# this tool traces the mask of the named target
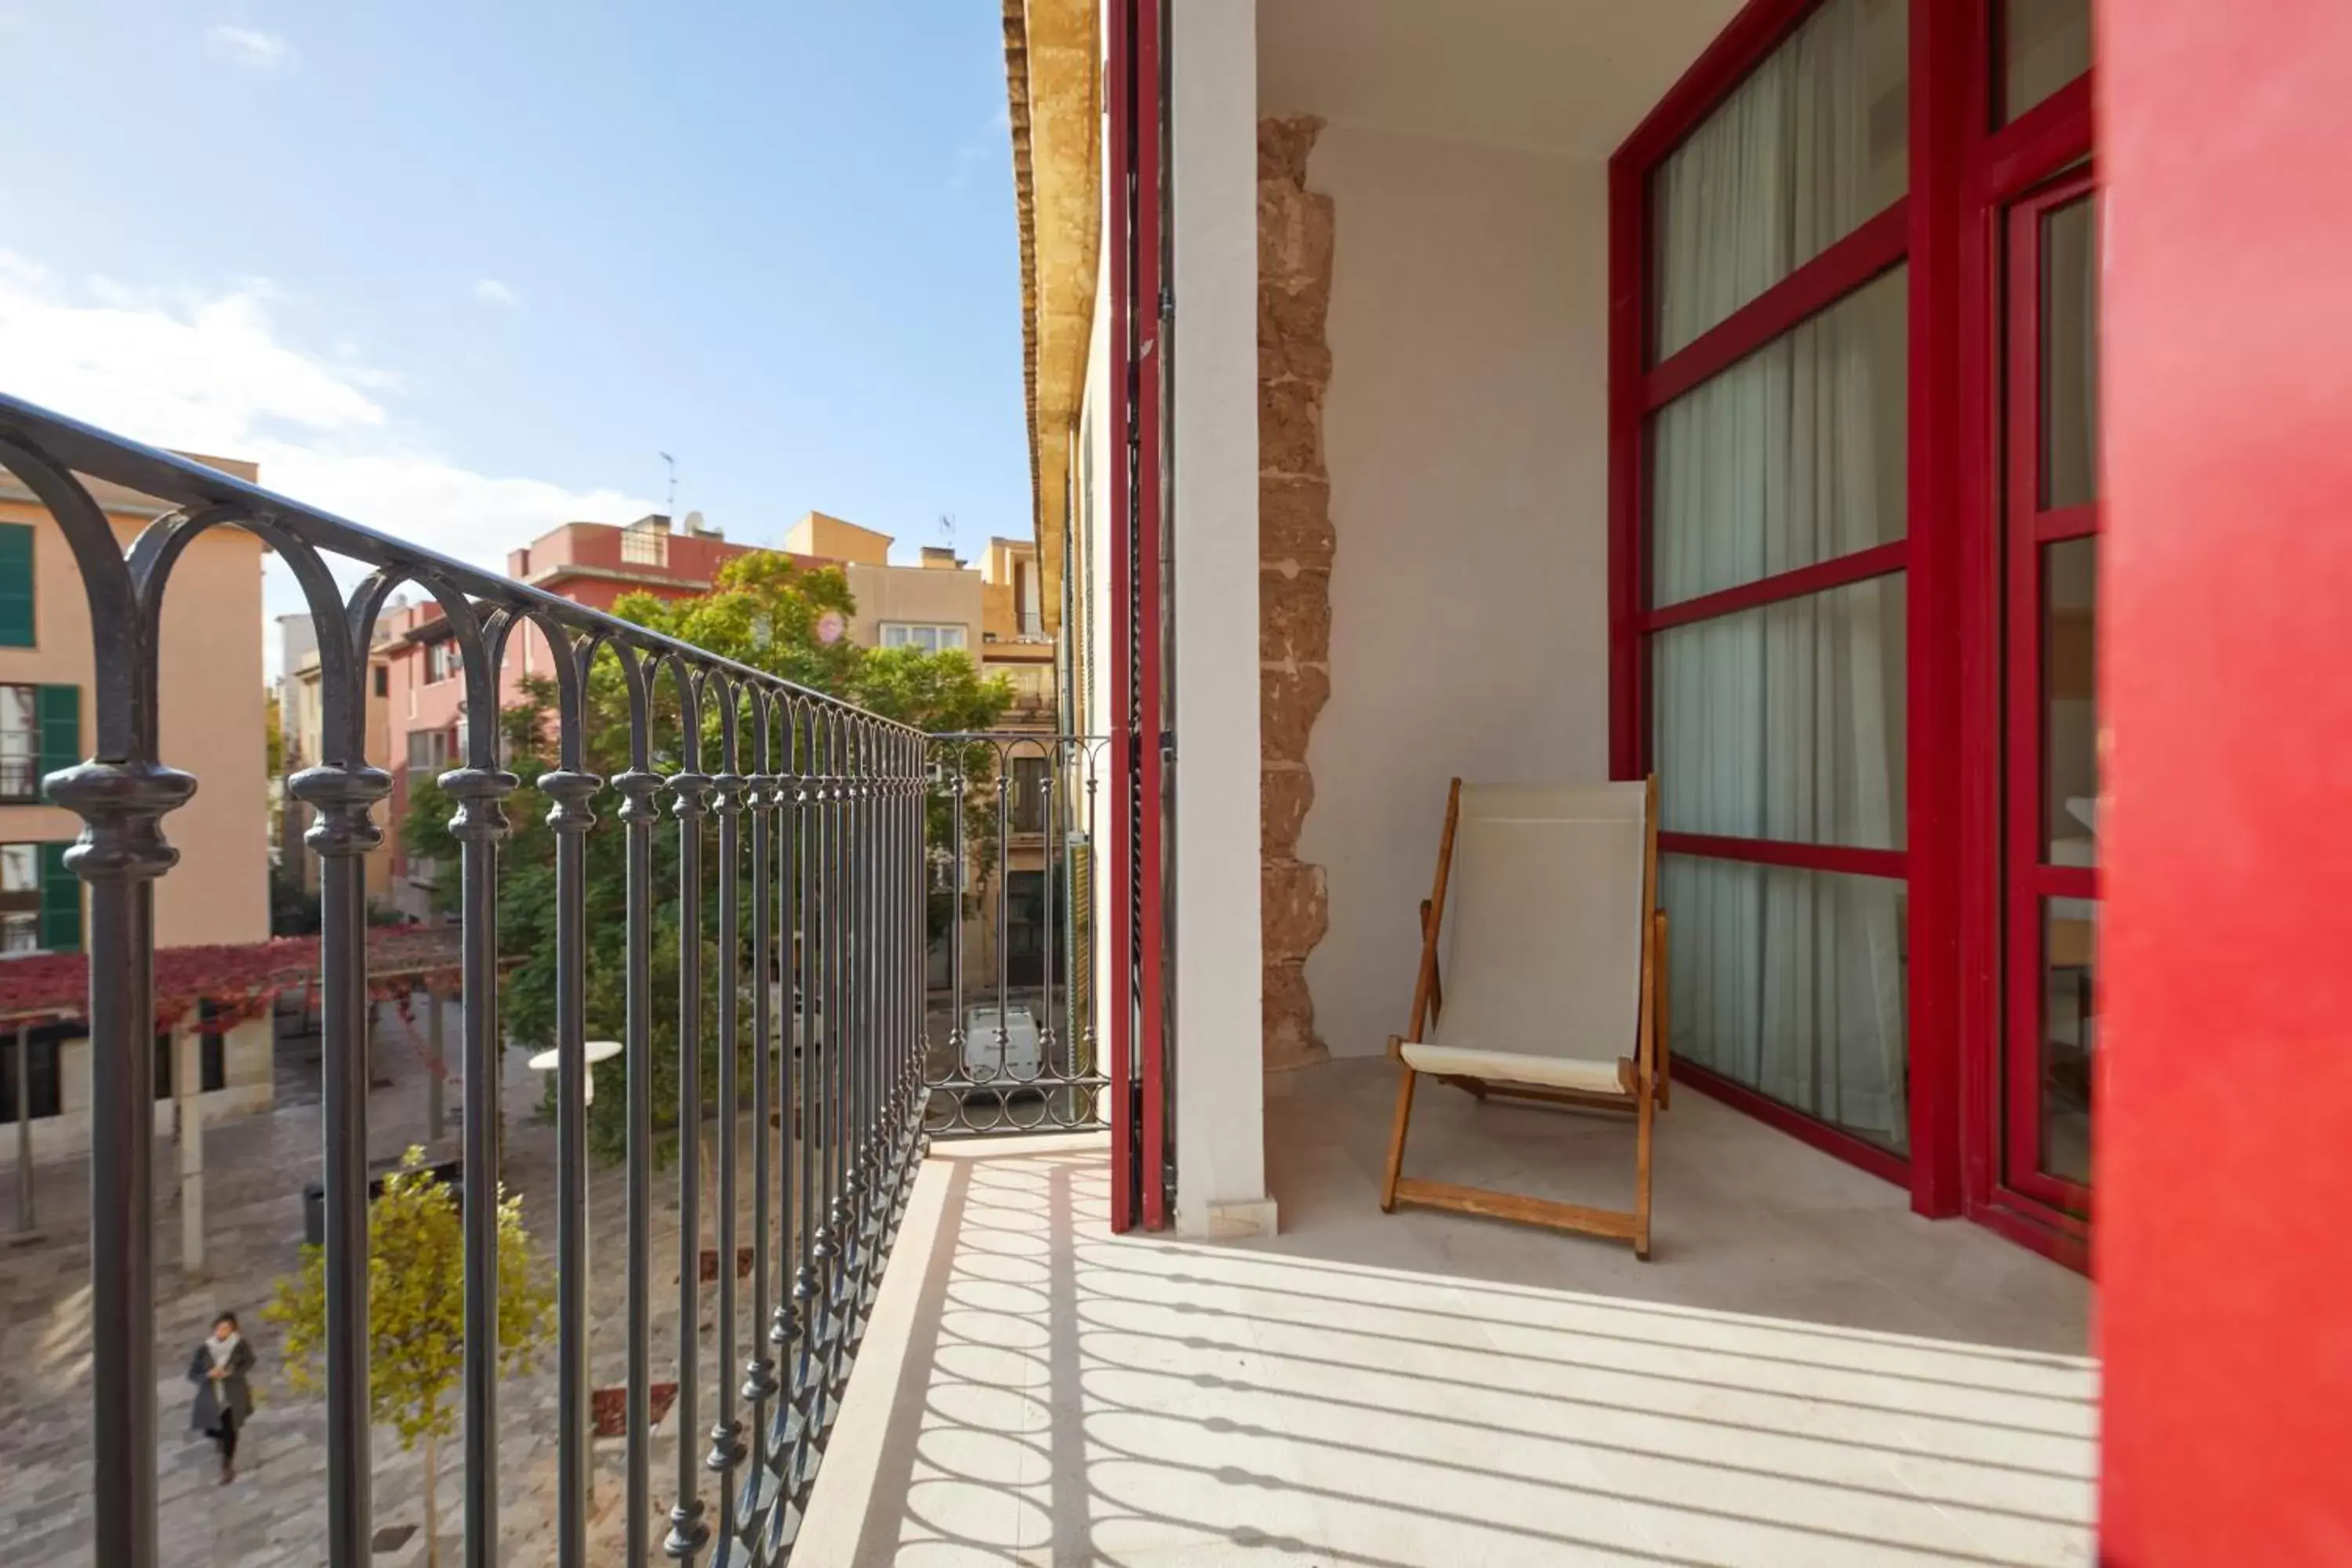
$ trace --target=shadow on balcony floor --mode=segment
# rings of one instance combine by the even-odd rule
[[[833,1563],[1416,1564],[2088,1563],[2095,1456],[2096,1369],[2043,1347],[2080,1339],[2084,1291],[2063,1270],[1984,1268],[2015,1250],[1969,1227],[1904,1221],[1900,1195],[1693,1094],[1676,1101],[1662,1174],[1658,1261],[1641,1269],[1618,1247],[1438,1215],[1378,1215],[1370,1181],[1382,1071],[1352,1063],[1297,1076],[1268,1106],[1285,1236],[1270,1243],[1213,1245],[1105,1233],[1107,1152],[1099,1137],[943,1147],[922,1173],[796,1561]],[[1542,1156],[1575,1174],[1562,1146],[1606,1145],[1623,1130],[1526,1112],[1536,1132],[1479,1128],[1497,1112],[1436,1098],[1417,1152],[1442,1164],[1451,1137],[1483,1134],[1469,1179],[1500,1179],[1509,1160]],[[1858,1226],[1851,1250],[1815,1234]],[[1713,1150],[1726,1193],[1703,1185]]]

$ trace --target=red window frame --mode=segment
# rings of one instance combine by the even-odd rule
[[[1968,1216],[2078,1268],[2087,1265],[2081,1227],[2004,1182],[2003,830],[2001,287],[2005,208],[2093,148],[2091,73],[2003,125],[2000,113],[2000,0],[1909,0],[1909,177],[1905,195],[1672,356],[1651,363],[1651,174],[1822,0],[1750,0],[1614,154],[1611,166],[1610,484],[1611,765],[1614,777],[1641,777],[1650,755],[1649,637],[1674,626],[1900,571],[1907,573],[1906,848],[1888,851],[1662,833],[1661,850],[1906,879],[1909,891],[1909,1155],[1906,1159],[1694,1066],[1676,1075],[1823,1150],[1909,1188],[1917,1213]],[[1898,264],[1908,267],[1907,504],[1904,539],[1661,609],[1649,606],[1647,429],[1657,408]]]
[[[1913,244],[1912,194],[1901,196],[1672,354],[1653,363],[1653,176],[1660,165],[1823,0],[1754,0],[1703,56],[1612,159],[1611,281],[1612,769],[1620,779],[1643,777],[1652,766],[1650,638],[1665,630],[1909,570],[1914,552],[1909,523],[1899,539],[1667,605],[1652,606],[1648,563],[1649,428],[1662,408],[1908,260]],[[1910,881],[1909,851],[1660,831],[1660,852]],[[1677,1061],[1677,1077],[1885,1179],[1908,1184],[1911,1158],[1833,1126],[1696,1064]]]
[[[2041,186],[2006,208],[2006,781],[2004,879],[2007,1007],[2001,1199],[2072,1235],[2086,1235],[2091,1190],[2041,1169],[2041,1043],[2044,1029],[2044,900],[2053,898],[2095,900],[2100,895],[2097,869],[2046,863],[2042,710],[2042,547],[2098,535],[2101,526],[2098,502],[2053,509],[2042,505],[2042,224],[2047,214],[2094,194],[2096,181],[2086,165]]]
[[[1950,585],[1958,605],[1961,670],[1957,760],[1967,769],[1954,874],[1959,891],[1955,1048],[1962,1069],[1958,1104],[1960,1184],[1957,1212],[2079,1270],[2090,1268],[2089,1223],[2066,1209],[2070,1201],[2086,1214],[2091,1203],[2052,1184],[2014,1182],[2011,1153],[2024,1135],[2007,1064],[2018,1032],[2013,978],[2024,961],[2040,969],[2040,910],[2028,931],[2015,914],[2026,905],[2011,882],[2005,831],[2015,807],[2010,681],[2020,677],[2018,649],[2004,644],[2004,599],[2014,592],[2009,551],[1963,550],[1964,568]],[[1963,411],[1955,454],[1961,482],[1952,528],[1966,538],[2006,539],[2013,477],[2005,458],[2017,410],[2004,394],[2017,322],[2005,312],[2012,210],[2071,164],[2095,154],[2094,70],[1975,142],[1962,168],[1958,235],[1963,266],[1958,306],[1966,323],[1956,380]],[[1987,73],[1976,101],[1995,102],[1996,0],[1977,0],[1970,62]],[[2095,875],[2077,871],[2050,889],[2063,896],[2097,888]]]

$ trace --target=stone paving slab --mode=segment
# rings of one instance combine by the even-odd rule
[[[277,1279],[299,1265],[302,1184],[320,1171],[320,1112],[313,1086],[282,1082],[278,1110],[207,1130],[208,1272],[201,1280],[182,1270],[174,1160],[159,1147],[156,1195],[159,1490],[165,1568],[313,1568],[325,1522],[324,1403],[291,1390],[278,1363],[278,1332],[259,1317]],[[46,1238],[29,1247],[0,1247],[0,1534],[10,1560],[89,1568],[92,1512],[88,1483],[89,1266],[86,1163],[79,1159],[40,1165],[36,1181]],[[518,1563],[550,1561],[557,1427],[555,1364],[550,1358],[501,1385],[502,1558]],[[236,1310],[260,1359],[255,1378],[258,1408],[241,1447],[238,1480],[220,1488],[213,1446],[186,1426],[192,1392],[180,1373],[218,1310]],[[621,1383],[625,1372],[625,1174],[618,1166],[592,1171],[591,1374],[599,1386]],[[536,1116],[541,1084],[512,1050],[506,1059],[507,1184],[520,1194],[541,1265],[552,1276],[554,1129]],[[387,1162],[425,1133],[423,1051],[400,1041],[401,1022],[386,1013],[376,1070],[393,1081],[370,1095],[371,1158]],[[676,1167],[656,1173],[652,1338],[656,1380],[676,1376]],[[402,1453],[387,1428],[376,1429],[373,1513],[376,1526],[422,1525],[422,1455]],[[624,1446],[597,1444],[598,1560],[617,1559]],[[438,1468],[443,1562],[454,1563],[462,1526],[463,1439],[442,1445]],[[703,1427],[714,1417],[720,1358],[715,1342],[716,1286],[704,1297],[699,1355]],[[664,1428],[652,1445],[656,1514],[667,1516],[677,1464],[673,1436]],[[426,1546],[420,1527],[402,1549],[375,1556],[387,1568],[424,1564]],[[739,1235],[751,1236],[747,1119]],[[0,1169],[0,1217],[14,1215],[14,1167]],[[752,1330],[747,1282],[738,1314],[741,1335]],[[739,1346],[725,1375],[738,1383],[745,1347]],[[450,1085],[452,1107],[463,1100],[463,1084]]]

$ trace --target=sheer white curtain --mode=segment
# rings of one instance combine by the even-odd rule
[[[1899,271],[1878,279],[1661,410],[1653,426],[1652,602],[1664,605],[1898,538],[1904,531],[1905,280]],[[1653,638],[1655,758],[1670,830],[1887,848],[1903,845],[1905,580],[1898,574],[1688,625]],[[1824,1119],[1900,1143],[1906,1128],[1903,887],[1898,881],[1676,857],[1665,867],[1664,896],[1674,921],[1675,1049]],[[1834,0],[1762,66],[1660,172],[1660,343],[1671,353],[1852,228],[1884,204],[1885,150],[1871,146],[1873,11],[1857,0]]]

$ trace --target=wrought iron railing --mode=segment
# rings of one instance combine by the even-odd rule
[[[933,1006],[925,1014],[929,1131],[941,1136],[1083,1130],[1105,1125],[1108,1080],[1097,1032],[1102,950],[1095,921],[1097,842],[1108,809],[1108,741],[1097,737],[995,733],[931,737],[929,795]]]
[[[617,796],[626,850],[625,1563],[779,1562],[788,1554],[923,1141],[926,739],[915,731],[689,646],[275,495],[213,470],[0,395],[0,459],[53,515],[82,573],[95,648],[95,755],[45,780],[49,795],[85,822],[67,863],[88,885],[91,1083],[91,1487],[96,1562],[109,1568],[154,1568],[158,1548],[152,1142],[154,885],[177,861],[163,824],[198,784],[160,753],[160,617],[175,561],[205,531],[226,525],[260,536],[292,572],[320,632],[322,756],[289,784],[316,816],[305,841],[320,857],[327,1510],[318,1560],[359,1568],[372,1552],[364,854],[383,837],[371,815],[394,781],[365,760],[367,650],[394,590],[413,585],[438,605],[460,649],[468,711],[496,713],[509,639],[528,623],[557,647],[557,765],[536,779],[554,833],[559,1447],[552,1560],[573,1568],[589,1556],[588,1214],[585,842],[598,804]],[[675,1009],[677,1129],[715,1125],[718,1256],[737,1258],[739,1161],[748,1153],[752,1255],[748,1322],[723,1285],[713,1329],[699,1327],[701,1161],[679,1158],[676,1481],[666,1521],[656,1502],[652,1462],[655,1015]],[[499,1164],[499,967],[494,919],[505,800],[518,786],[488,722],[470,725],[463,764],[442,775],[460,849],[465,1169],[488,1173]],[[464,1189],[464,1563],[496,1563],[507,1487],[499,1464],[497,1182],[469,1178]],[[676,996],[652,994],[656,913],[675,902],[679,931],[701,933],[715,892],[717,1083],[705,1100],[702,941],[680,940]],[[84,478],[122,485],[171,508],[125,551]],[[594,735],[589,678],[602,658],[616,664],[626,695],[625,734]],[[667,814],[677,838],[675,882],[657,886],[653,837]],[[715,1410],[706,1410],[698,1352],[717,1353]],[[627,765],[607,779],[588,765],[607,744]],[[367,573],[350,595],[340,589],[331,557]]]

